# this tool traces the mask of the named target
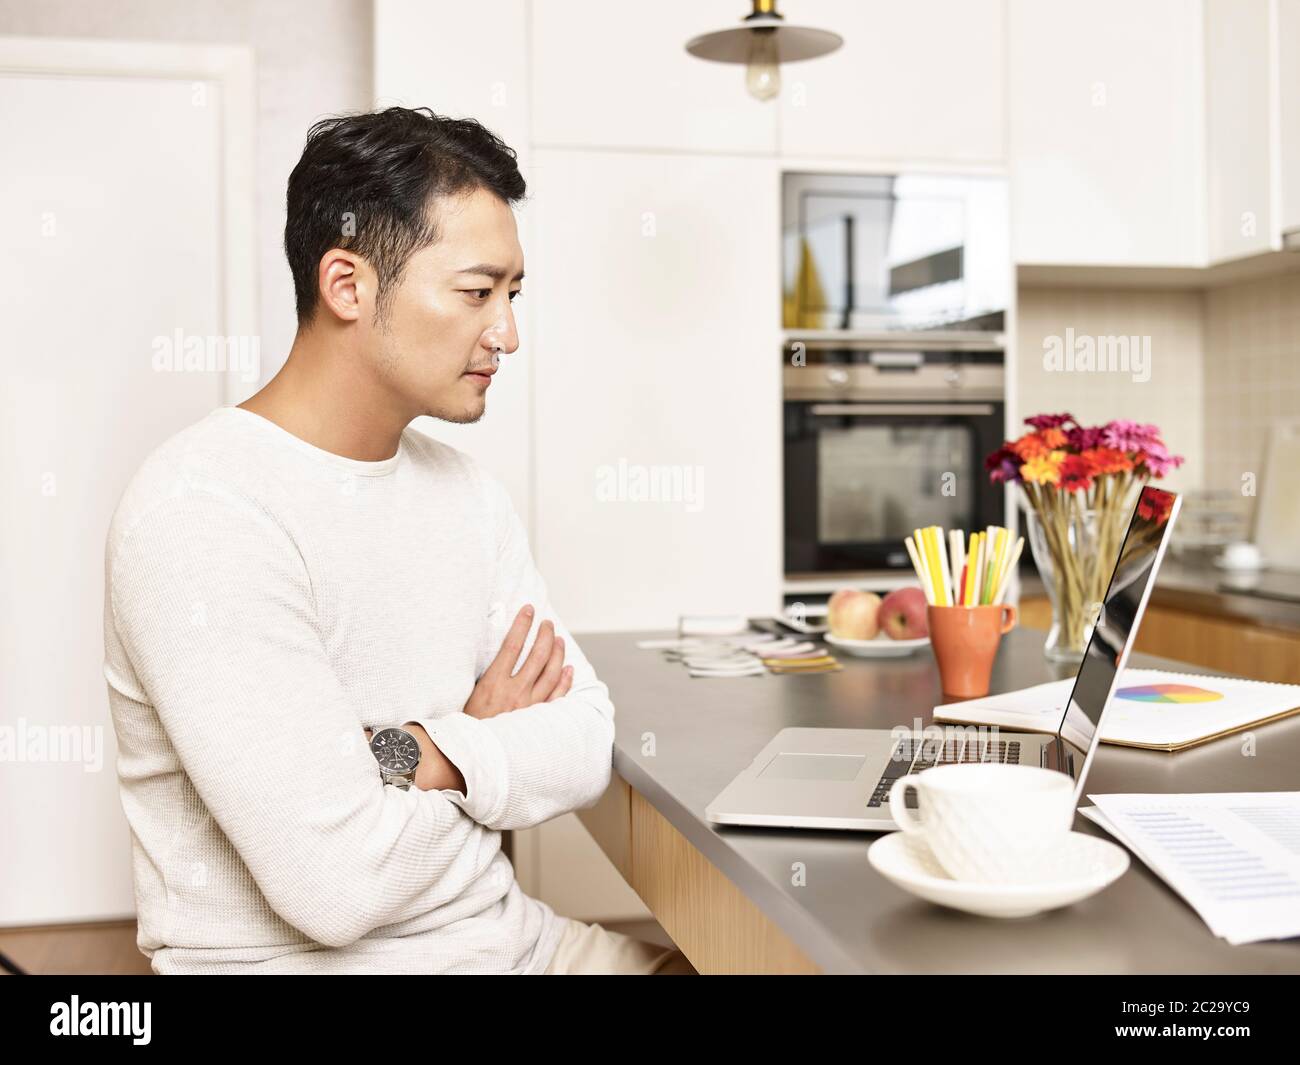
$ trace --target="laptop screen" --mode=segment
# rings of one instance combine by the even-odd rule
[[[1099,606],[1098,615],[1058,732],[1064,750],[1057,752],[1061,763],[1055,767],[1069,773],[1081,788],[1103,714],[1134,636],[1180,501],[1174,493],[1147,486],[1140,493],[1107,590]]]

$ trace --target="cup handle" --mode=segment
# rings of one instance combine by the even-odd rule
[[[889,805],[891,817],[905,833],[918,834],[924,832],[921,823],[905,805],[905,791],[908,786],[914,787],[919,779],[920,774],[910,773],[895,781],[891,788],[889,796]]]
[[[1003,618],[1000,630],[1000,634],[1005,634],[1012,630],[1016,626],[1018,618],[1018,610],[1017,606],[1010,604],[1002,604]]]

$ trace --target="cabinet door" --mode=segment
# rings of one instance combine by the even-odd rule
[[[1013,256],[1020,263],[1109,265],[1200,266],[1205,259],[1202,14],[1200,5],[1179,0],[1098,0],[1085,4],[1069,0],[1008,0],[1009,146],[1012,181]]]
[[[1274,235],[1270,183],[1270,14],[1270,0],[1204,0],[1205,11],[1208,249],[1211,264],[1269,250]]]
[[[1274,0],[1276,19],[1274,46],[1278,73],[1276,103],[1277,111],[1278,149],[1276,154],[1277,182],[1279,196],[1277,228],[1283,237],[1289,236],[1292,247],[1300,240],[1300,0]]]
[[[685,52],[686,41],[702,33],[739,24],[747,6],[734,0],[709,0],[641,6],[604,0],[549,0],[531,3],[533,111],[533,143],[539,146],[657,148],[711,152],[774,152],[777,107],[752,98],[745,90],[744,66],[703,61]]]
[[[968,162],[1004,162],[1004,25],[1002,0],[820,0],[785,12],[787,19],[835,31],[845,38],[845,45],[827,57],[782,67],[780,150],[787,156],[844,156],[885,163]]]
[[[573,630],[673,627],[680,613],[770,611],[779,604],[781,575],[779,175],[772,161],[736,157],[535,150],[535,246],[526,268],[535,330],[536,557],[558,611]]]

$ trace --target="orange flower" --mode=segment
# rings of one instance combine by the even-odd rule
[[[1050,427],[1041,430],[1040,435],[1042,440],[1046,447],[1053,450],[1063,448],[1066,446],[1068,440],[1067,435],[1064,431],[1056,427]]]
[[[1124,452],[1114,448],[1100,447],[1082,452],[1082,457],[1087,458],[1091,463],[1095,474],[1100,475],[1124,472],[1133,469],[1134,464],[1131,458]]]
[[[1044,441],[1040,433],[1029,433],[1010,443],[1009,447],[1024,461],[1045,455],[1051,450]]]
[[[1054,450],[1044,454],[1038,455],[1030,459],[1020,468],[1021,475],[1024,480],[1031,483],[1056,485],[1060,479],[1061,467],[1067,453],[1062,450]]]

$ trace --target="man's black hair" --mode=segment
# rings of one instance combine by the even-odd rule
[[[425,108],[392,107],[375,112],[330,117],[311,126],[301,158],[289,177],[284,245],[293,277],[299,325],[306,325],[313,317],[318,300],[318,267],[323,254],[336,247],[356,252],[376,270],[379,288],[377,312],[380,316],[412,253],[440,239],[435,200],[487,189],[509,205],[523,199],[527,188],[517,165],[515,151],[475,120],[443,117]]]

